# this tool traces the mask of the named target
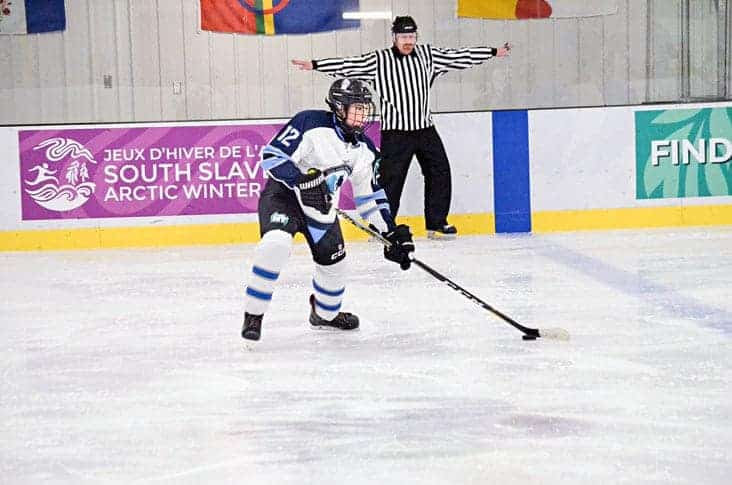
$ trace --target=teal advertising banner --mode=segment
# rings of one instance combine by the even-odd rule
[[[732,107],[714,108],[635,111],[636,156],[636,199],[680,198],[691,197],[726,196],[732,195]]]

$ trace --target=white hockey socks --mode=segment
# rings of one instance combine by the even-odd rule
[[[316,264],[312,283],[314,288],[315,308],[317,315],[324,319],[329,321],[334,319],[338,315],[345,290],[344,279],[346,264],[344,259],[332,265],[325,266]]]
[[[289,258],[293,239],[289,233],[279,230],[273,230],[266,232],[256,247],[246,290],[245,308],[247,313],[258,315],[264,314],[268,308],[271,300],[274,288],[280,273]]]

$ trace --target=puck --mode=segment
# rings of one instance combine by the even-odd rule
[[[524,335],[523,334],[522,339],[526,341],[532,340],[536,340],[537,338],[536,336],[530,335]]]

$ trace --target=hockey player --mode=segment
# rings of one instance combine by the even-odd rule
[[[353,330],[359,326],[358,316],[340,311],[345,289],[345,251],[343,238],[334,203],[338,201],[341,186],[347,179],[351,180],[356,206],[362,218],[385,236],[391,243],[390,249],[384,248],[384,256],[407,270],[410,265],[409,253],[415,249],[408,225],[396,225],[390,213],[387,199],[374,174],[379,160],[376,149],[364,131],[374,114],[372,96],[363,82],[345,78],[334,81],[325,100],[331,110],[306,110],[295,115],[263,150],[261,165],[270,177],[260,198],[258,209],[261,239],[256,248],[246,290],[245,312],[242,338],[259,341],[263,317],[269,305],[277,279],[289,256],[294,235],[299,232],[305,236],[315,264],[310,303],[309,323],[315,327],[331,327],[343,330]]]

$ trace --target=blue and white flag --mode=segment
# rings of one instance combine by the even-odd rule
[[[30,34],[66,30],[66,21],[64,0],[0,0],[0,34]]]

